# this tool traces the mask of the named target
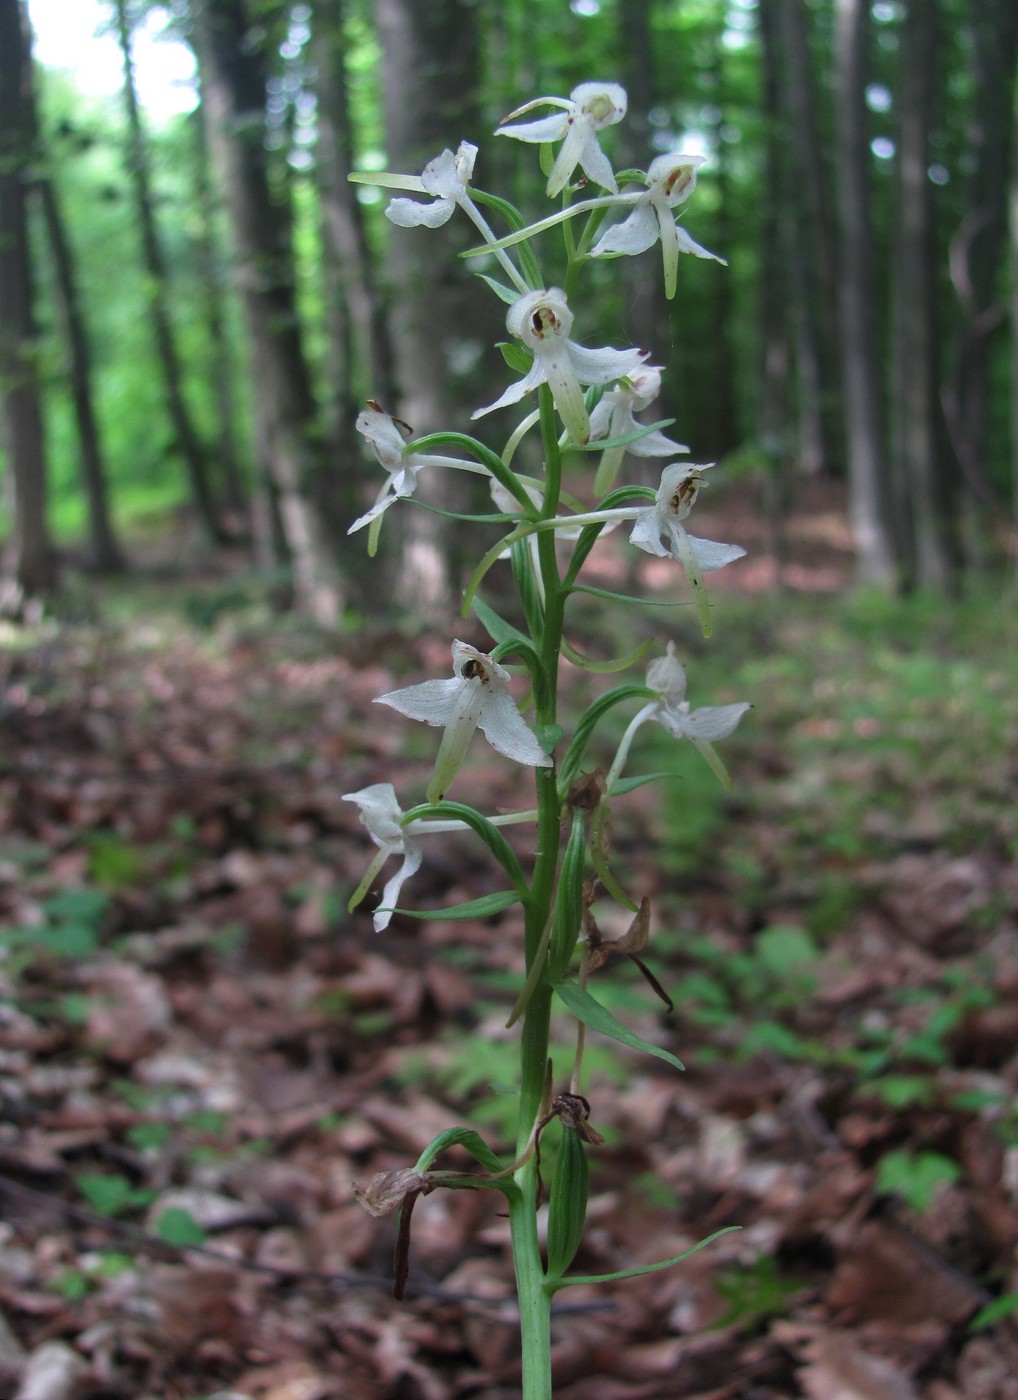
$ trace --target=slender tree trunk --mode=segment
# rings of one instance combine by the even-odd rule
[[[758,7],[757,20],[761,44],[763,113],[766,124],[764,181],[769,197],[762,201],[759,256],[760,392],[755,407],[767,473],[764,485],[764,503],[779,586],[783,581],[786,553],[784,524],[790,452],[792,346],[791,279],[790,250],[793,244],[787,133],[781,96],[782,76],[774,7],[766,5]]]
[[[145,135],[136,93],[127,0],[114,0],[118,36],[123,62],[123,98],[128,127],[131,177],[133,182],[144,262],[149,288],[149,308],[155,345],[162,372],[166,402],[178,449],[183,459],[196,509],[203,524],[213,538],[223,538],[209,477],[207,456],[193,423],[184,395],[183,374],[170,316],[167,270],[155,217]]]
[[[201,272],[218,430],[217,454],[219,482],[226,507],[241,522],[247,514],[247,491],[237,443],[237,411],[235,391],[235,370],[228,333],[224,278],[215,230],[218,207],[210,178],[208,145],[200,105],[194,115],[195,191],[200,216],[196,243]]]
[[[1012,137],[1012,164],[1009,189],[1010,261],[1010,296],[1009,300],[1011,365],[1010,384],[1010,398],[1012,525],[1011,549],[1012,553],[1012,569],[1018,579],[1018,83],[1015,84]]]
[[[810,43],[811,10],[799,0],[771,0],[759,7],[770,12],[776,63],[781,76],[777,96],[787,134],[795,181],[789,194],[796,235],[788,246],[794,263],[790,284],[796,329],[799,409],[803,468],[809,474],[839,465],[843,459],[841,399],[838,360],[837,239],[830,174],[823,157],[823,131],[814,78],[816,67]]]
[[[899,548],[906,573],[921,585],[944,591],[949,585],[952,571],[947,532],[951,515],[946,476],[941,459],[942,434],[939,430],[938,322],[936,284],[936,246],[929,145],[937,70],[937,0],[907,0],[902,39],[899,102],[897,230],[893,309],[892,422],[894,515],[904,537]]]
[[[292,561],[298,606],[324,624],[335,625],[341,612],[343,592],[323,505],[335,487],[318,421],[296,303],[290,212],[284,196],[275,198],[270,185],[265,135],[265,110],[269,73],[255,25],[241,0],[203,0],[193,6],[193,37],[199,62],[210,150],[229,213],[255,384],[256,435],[259,457],[268,463],[276,507]],[[271,501],[262,502],[266,530],[271,520]]]
[[[945,408],[953,445],[967,486],[963,500],[986,507],[994,495],[985,468],[988,414],[991,336],[1004,322],[998,287],[1006,229],[1006,194],[1011,142],[1011,116],[1018,45],[1018,7],[1013,0],[970,0],[968,14],[972,43],[972,105],[967,134],[967,212],[953,238],[950,255],[951,276],[961,310],[952,377],[945,394]],[[982,531],[969,525],[969,540],[977,540]]]
[[[359,401],[371,396],[386,404],[395,401],[394,353],[373,259],[355,190],[346,177],[354,167],[353,138],[347,89],[344,0],[316,0],[313,9],[313,55],[318,103],[318,175],[333,342],[333,415],[342,438],[348,438]]]
[[[13,579],[23,595],[36,596],[56,584],[56,560],[47,525],[47,485],[44,435],[36,372],[36,330],[33,311],[33,285],[28,232],[27,195],[32,155],[33,129],[31,105],[31,41],[27,13],[17,0],[0,0],[0,309],[0,394],[12,522]]]
[[[96,573],[111,574],[123,571],[126,564],[112,524],[99,428],[94,406],[91,348],[80,298],[73,254],[52,177],[47,175],[36,183],[53,262],[55,292],[67,348],[68,372],[77,428],[82,482],[87,503],[90,565]]]
[[[387,267],[392,296],[392,329],[400,394],[398,412],[418,432],[466,426],[471,408],[491,396],[491,380],[502,371],[486,355],[485,347],[504,334],[504,308],[486,294],[452,254],[478,241],[472,225],[458,215],[440,230],[392,228]],[[418,175],[426,163],[476,130],[480,119],[476,93],[480,62],[476,5],[466,0],[376,0],[376,20],[381,46],[387,156],[390,169]],[[414,598],[420,611],[447,614],[460,568],[457,536],[438,515],[405,512],[400,523],[407,533],[401,594]],[[432,488],[447,506],[465,500],[462,473],[446,473],[444,479],[435,474]]]
[[[865,101],[867,16],[866,0],[836,0],[836,44],[839,192],[842,241],[840,275],[842,319],[842,349],[851,513],[857,552],[857,570],[861,581],[891,585],[895,578],[895,551],[889,520],[889,497],[875,323],[874,260],[868,170],[868,145]]]

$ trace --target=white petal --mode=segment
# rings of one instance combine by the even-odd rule
[[[596,183],[614,194],[618,194],[618,186],[610,162],[601,149],[593,131],[588,131],[579,155],[579,162],[586,175]]]
[[[711,252],[694,241],[682,225],[676,225],[678,240],[681,251],[692,254],[698,257],[717,261],[723,265],[727,266],[727,260]]]
[[[581,346],[570,340],[566,345],[579,382],[586,384],[604,384],[627,376],[637,370],[646,358],[646,352],[637,349],[621,350],[609,347],[594,349]]]
[[[422,174],[422,181],[427,192],[438,198],[449,200],[457,200],[466,190],[457,165],[457,157],[447,148],[437,157],[426,165]]]
[[[632,255],[638,254],[653,246],[659,236],[659,228],[656,216],[649,203],[642,203],[637,205],[625,221],[607,230],[591,250],[594,257],[609,254]]]
[[[596,148],[596,139],[589,127],[589,119],[577,115],[567,127],[564,141],[552,166],[547,185],[547,196],[553,197],[560,193],[568,181],[577,163],[582,162],[587,141],[593,141]]]
[[[659,693],[665,700],[669,708],[677,707],[684,700],[686,691],[686,670],[674,655],[674,642],[669,642],[666,656],[657,658],[649,665],[646,674],[646,682],[649,688]]]
[[[384,704],[409,718],[424,722],[433,726],[444,726],[450,723],[456,713],[458,701],[465,682],[457,677],[452,679],[434,680],[403,688],[376,697],[374,703]]]
[[[396,797],[395,790],[391,783],[377,783],[357,791],[342,795],[342,800],[355,803],[361,810],[361,819],[374,840],[380,844],[402,844],[404,837],[399,823],[403,814]]]
[[[535,735],[523,719],[506,687],[499,685],[491,688],[479,721],[480,729],[495,750],[514,761],[530,766],[551,766],[553,760],[541,747]]]
[[[370,510],[355,520],[348,529],[347,534],[353,534],[368,525],[382,514],[400,498],[395,493],[385,492]]]
[[[540,143],[558,141],[568,130],[568,113],[562,112],[531,122],[510,126],[501,126],[495,130],[495,135],[506,135],[525,142]]]
[[[661,722],[675,735],[683,734],[702,741],[715,741],[729,736],[735,729],[743,716],[751,707],[749,703],[737,703],[721,706],[707,706],[687,714],[666,710],[660,716]]]
[[[625,89],[616,83],[587,82],[578,85],[570,92],[570,99],[590,120],[595,130],[616,124],[622,120],[626,114],[628,101]]]
[[[403,884],[420,868],[423,853],[421,847],[412,840],[406,840],[404,846],[404,860],[398,871],[392,876],[383,889],[380,903],[373,916],[374,931],[381,932],[387,927],[398,902],[399,894]]]
[[[376,409],[365,409],[359,413],[354,426],[372,445],[380,462],[391,472],[397,471],[403,467],[403,451],[407,438],[390,415]]]
[[[668,557],[672,552],[662,544],[662,528],[656,507],[652,506],[638,516],[631,531],[630,542],[637,547],[659,557]]]
[[[659,456],[666,456],[673,452],[686,452],[690,450],[688,446],[678,443],[656,430],[626,445],[626,450],[633,455],[646,457]],[[641,425],[634,422],[633,427],[638,429]]]
[[[704,573],[716,572],[727,564],[745,556],[746,550],[742,547],[721,543],[687,535],[688,540],[696,557],[700,570]]]
[[[391,200],[385,211],[385,215],[393,224],[403,227],[415,227],[422,226],[432,228],[440,227],[449,221],[455,207],[454,201],[445,198],[437,199],[430,203],[423,203],[407,199],[399,198]]]
[[[546,381],[544,366],[536,357],[534,363],[524,378],[509,386],[498,400],[487,406],[473,411],[470,419],[476,419],[498,409],[520,401],[525,395]]]

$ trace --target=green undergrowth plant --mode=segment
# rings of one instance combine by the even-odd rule
[[[624,966],[669,1008],[670,999],[647,959],[653,915],[636,864],[613,856],[612,829],[626,817],[622,797],[663,774],[638,762],[648,724],[698,750],[712,782],[731,783],[713,743],[732,734],[749,706],[741,701],[692,709],[674,638],[665,647],[629,636],[625,655],[596,662],[583,651],[593,607],[626,608],[643,600],[593,583],[585,567],[609,530],[622,526],[635,549],[679,565],[693,600],[674,599],[677,635],[692,620],[707,638],[713,617],[704,577],[741,557],[741,547],[692,536],[685,526],[709,467],[686,461],[687,448],[666,435],[672,419],[646,423],[637,417],[658,396],[662,372],[642,349],[589,346],[584,278],[591,264],[660,248],[665,295],[675,298],[680,253],[722,261],[696,243],[677,219],[694,190],[701,158],[678,151],[656,156],[645,169],[614,171],[599,142],[626,114],[626,93],[614,83],[583,83],[566,98],[540,97],[511,113],[495,134],[538,146],[553,212],[531,223],[514,205],[471,184],[478,149],[467,141],[431,160],[421,175],[357,174],[353,179],[399,192],[385,210],[393,224],[435,230],[455,216],[468,217],[478,233],[479,278],[506,307],[507,340],[499,345],[511,382],[495,400],[470,414],[475,421],[519,405],[523,413],[497,448],[457,427],[423,437],[372,400],[356,422],[385,475],[376,501],[349,529],[364,532],[373,555],[387,511],[403,501],[432,507],[417,486],[433,472],[467,472],[489,488],[489,508],[457,514],[459,542],[476,538],[476,561],[464,590],[463,617],[490,639],[484,647],[452,640],[452,676],[418,682],[377,697],[388,710],[442,730],[434,770],[422,799],[402,805],[391,782],[348,793],[378,850],[349,901],[351,910],[363,901],[390,860],[398,860],[373,913],[378,933],[399,913],[447,921],[497,919],[497,938],[518,937],[522,965],[508,1022],[513,1034],[467,1069],[453,1064],[461,1089],[513,1086],[478,1123],[497,1122],[514,1146],[500,1155],[475,1126],[452,1126],[427,1145],[414,1165],[380,1174],[357,1195],[374,1215],[399,1211],[395,1294],[402,1297],[408,1281],[410,1216],[418,1199],[440,1189],[491,1191],[502,1197],[509,1217],[520,1314],[524,1400],[551,1397],[550,1316],[552,1298],[567,1286],[600,1281],[572,1270],[585,1227],[590,1155],[605,1139],[591,1121],[589,1032],[683,1068],[673,1052],[632,1030],[621,1002],[604,992],[606,973]],[[469,832],[487,851],[494,875],[485,893],[449,909],[409,910],[401,888],[423,864],[432,840],[448,832]],[[521,809],[488,816],[452,790],[476,730],[496,751],[533,774],[534,800]],[[606,679],[595,697],[575,719],[559,703],[563,663]],[[493,607],[488,575],[508,567],[516,603]],[[626,481],[629,456],[662,466],[657,487]],[[599,1276],[610,1282],[671,1266],[693,1251]],[[452,1148],[473,1157],[471,1169],[443,1164]],[[548,1201],[546,1238],[538,1237],[538,1209]],[[526,827],[525,842],[511,840],[516,825]]]

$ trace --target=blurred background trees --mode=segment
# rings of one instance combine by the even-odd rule
[[[632,115],[613,152],[617,166],[681,148],[709,157],[687,217],[692,235],[730,261],[683,269],[672,309],[657,307],[657,253],[630,260],[577,319],[588,343],[619,343],[619,327],[668,369],[663,406],[696,460],[717,456],[772,503],[793,500],[799,480],[824,476],[846,488],[861,577],[891,587],[955,590],[967,573],[998,566],[1012,542],[1016,485],[1013,261],[1018,7],[1008,0],[443,0],[424,7],[406,0],[96,0],[95,17],[120,42],[124,84],[107,100],[82,98],[72,72],[31,70],[29,22],[52,23],[50,0],[0,0],[0,392],[3,408],[5,572],[24,596],[51,588],[60,554],[106,571],[143,558],[132,541],[146,521],[172,509],[274,572],[300,609],[331,623],[362,596],[362,544],[344,531],[380,482],[352,427],[359,403],[370,395],[423,431],[467,427],[470,408],[497,395],[505,373],[490,343],[501,335],[502,307],[465,265],[451,268],[447,251],[475,241],[459,219],[436,232],[395,229],[383,219],[384,193],[345,181],[350,168],[416,172],[445,146],[478,139],[477,183],[539,208],[543,198],[534,152],[489,134],[517,102],[598,76],[627,85]],[[134,79],[132,34],[143,21],[194,53],[193,111],[156,122],[146,113]],[[399,521],[401,566],[417,600],[455,585],[457,550],[440,517],[407,510]]]

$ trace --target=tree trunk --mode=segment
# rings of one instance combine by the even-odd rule
[[[359,402],[368,396],[389,404],[395,399],[394,353],[378,283],[378,279],[355,190],[346,177],[354,167],[353,144],[345,65],[344,0],[316,0],[313,9],[313,56],[318,104],[318,149],[317,176],[321,204],[329,305],[331,313],[333,415],[340,441],[348,441]]]
[[[496,377],[503,373],[490,346],[504,335],[504,309],[455,255],[478,241],[476,229],[458,214],[440,230],[391,228],[387,266],[392,298],[391,320],[400,393],[397,411],[419,433],[452,428],[469,430],[470,409],[491,397]],[[382,51],[382,70],[388,167],[402,173],[419,174],[428,161],[477,133],[480,119],[475,92],[480,68],[476,5],[464,0],[376,0],[376,20]],[[435,615],[448,613],[460,567],[458,533],[435,514],[404,511],[399,523],[406,533],[401,594],[414,598],[419,610]],[[433,474],[429,481],[430,498],[445,506],[463,505],[467,499],[461,473]]]
[[[802,466],[808,474],[838,466],[843,459],[838,358],[837,238],[829,172],[823,158],[823,135],[813,75],[816,69],[809,38],[810,9],[799,0],[781,0],[775,5],[760,5],[770,11],[776,60],[781,76],[776,96],[785,126],[795,178],[788,196],[796,233],[789,246],[794,263],[790,287],[794,302],[802,456]]]
[[[935,0],[907,0],[902,37],[899,107],[896,274],[894,280],[893,323],[892,414],[894,514],[904,538],[899,547],[905,571],[920,585],[946,591],[952,571],[948,540],[951,505],[941,455],[942,434],[937,420],[939,403],[938,360],[939,335],[936,287],[936,246],[929,145],[937,71],[937,29],[939,21]]]
[[[334,487],[319,426],[296,304],[290,213],[284,197],[276,198],[270,185],[265,135],[265,110],[269,72],[254,23],[241,0],[203,0],[193,6],[193,38],[199,63],[210,150],[228,208],[251,357],[259,457],[267,462],[285,540],[292,557],[297,605],[327,626],[337,623],[342,607],[342,588],[322,504]]]
[[[237,413],[234,389],[235,367],[228,334],[223,270],[215,230],[218,207],[210,177],[208,145],[200,105],[194,115],[195,191],[199,214],[197,248],[210,349],[210,369],[213,383],[218,431],[217,455],[223,502],[239,524],[244,521],[247,513],[247,491],[237,443]]]
[[[944,399],[952,441],[967,487],[963,499],[989,505],[993,493],[985,468],[990,372],[990,338],[1004,320],[997,293],[1006,229],[1006,191],[1010,157],[1012,97],[1018,41],[1018,7],[1013,0],[970,0],[968,15],[972,45],[972,110],[967,131],[966,167],[969,173],[966,185],[967,212],[952,241],[950,260],[951,276],[961,310],[952,377]],[[970,539],[982,532],[970,530]]]
[[[840,291],[842,314],[842,356],[851,514],[857,553],[857,571],[861,581],[890,586],[895,580],[895,552],[889,520],[890,511],[875,324],[874,260],[869,191],[867,124],[865,107],[867,11],[865,0],[836,0],[837,136],[841,233]]]
[[[792,337],[793,329],[790,252],[794,242],[787,133],[781,91],[783,81],[774,8],[765,4],[758,8],[757,20],[761,51],[763,114],[766,125],[764,180],[769,197],[761,203],[758,291],[759,297],[760,392],[754,407],[767,474],[764,484],[764,503],[778,585],[783,584],[787,550],[784,524],[790,456]]]
[[[149,308],[155,345],[162,373],[167,406],[177,445],[183,459],[196,509],[202,523],[213,538],[223,538],[210,483],[207,457],[185,402],[182,371],[169,311],[168,281],[165,260],[155,218],[145,136],[136,93],[127,0],[115,0],[117,31],[123,62],[123,98],[128,127],[130,156],[129,165],[134,188],[145,269],[149,288]]]
[[[32,275],[28,234],[27,191],[31,168],[33,132],[31,105],[31,41],[27,14],[17,0],[0,0],[0,232],[0,393],[2,400],[4,443],[12,518],[12,573],[19,592],[30,597],[43,593],[56,584],[56,561],[47,526],[47,483],[43,423],[38,393]]]

